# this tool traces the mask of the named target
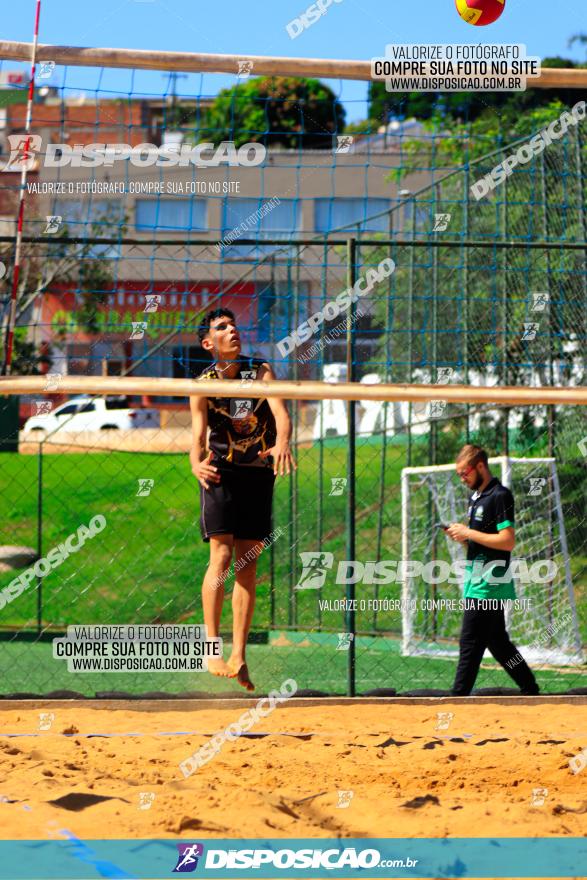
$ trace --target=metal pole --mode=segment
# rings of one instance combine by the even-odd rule
[[[413,381],[413,344],[414,322],[414,288],[415,266],[415,252],[413,247],[410,247],[409,268],[409,286],[408,309],[408,349],[407,353],[408,373],[406,381],[410,383]],[[407,454],[407,465],[412,466],[412,429],[413,407],[411,401],[408,405],[408,431]],[[412,199],[412,240],[414,239],[416,228],[416,204],[414,199]]]
[[[322,552],[323,531],[323,520],[324,516],[323,507],[324,477],[324,407],[323,402],[318,402],[318,408],[316,414],[319,419],[318,464],[317,526],[317,545],[320,552]],[[320,308],[323,309],[327,300],[329,253],[328,243],[324,241],[322,264],[322,273],[320,303]],[[321,345],[316,373],[319,380],[323,379],[324,373],[324,354],[325,346]],[[318,629],[320,631],[322,627],[322,614],[319,593],[316,594],[316,609]],[[320,327],[320,343],[324,336],[324,323]]]
[[[502,320],[503,324],[502,337],[502,382],[507,385],[509,377],[508,338],[509,316],[510,316],[508,290],[508,260],[506,251],[503,251],[503,279],[502,302]],[[504,413],[502,429],[502,454],[509,457],[509,430],[510,412],[509,408],[505,408]],[[504,189],[504,239],[507,239],[509,231],[508,224],[508,182],[506,178],[503,185]]]
[[[347,506],[346,559],[355,560],[355,501],[356,451],[355,447],[356,433],[355,415],[356,405],[355,401],[347,401],[348,438],[347,457]],[[356,693],[356,624],[354,608],[355,592],[354,583],[349,583],[346,590],[347,608],[345,613],[346,621],[346,632],[352,634],[348,655],[347,678],[347,695],[353,697]],[[353,330],[357,304],[351,302],[347,322],[346,345],[347,382],[356,382],[354,342]],[[349,238],[347,246],[347,262],[348,286],[353,287],[356,282],[356,272],[357,244],[355,238]]]
[[[438,260],[439,249],[435,248],[432,253],[433,268],[432,273],[432,305],[431,328],[432,334],[430,376],[431,384],[436,384],[438,376]],[[437,588],[435,583],[430,586],[426,585],[425,592],[425,599],[431,598],[434,602],[433,609],[430,616],[426,616],[426,635],[429,636],[429,624],[431,628],[432,640],[436,640],[438,629],[438,613],[436,609]],[[432,418],[429,411],[429,447],[430,463],[436,466],[438,457],[438,419]],[[432,559],[437,559],[437,541],[438,531],[434,525],[435,512],[433,506],[431,493],[429,494],[428,503],[428,526],[429,532],[432,536]],[[438,198],[438,185],[434,189],[434,207],[437,208]]]
[[[463,311],[463,349],[464,383],[469,384],[469,270],[469,249],[465,246],[463,250],[463,290],[464,294]],[[467,151],[467,159],[464,174],[464,210],[463,225],[465,238],[468,238],[470,229],[469,218],[469,199],[470,187],[469,156]],[[470,405],[467,403],[465,419],[465,442],[470,444]]]
[[[552,268],[550,251],[546,251],[546,285],[548,296],[548,382],[550,386],[554,386],[553,348],[556,340],[557,347],[556,332],[554,326],[555,314],[558,318],[558,312],[552,300],[551,291],[551,276]],[[549,211],[546,181],[546,171],[544,154],[542,155],[540,164],[541,178],[541,196],[542,228],[545,239],[548,239],[549,231]],[[547,408],[548,448],[548,456],[554,458],[556,418],[556,409],[554,405]]]
[[[290,564],[289,581],[287,611],[287,620],[288,626],[293,626],[294,622],[294,604],[296,600],[294,586],[296,582],[296,566],[295,545],[294,526],[293,522],[294,514],[294,502],[293,498],[294,486],[293,480],[290,479],[289,483],[288,504],[289,530]],[[288,313],[288,326],[295,326],[294,322],[295,318],[292,314],[292,301],[291,297],[292,283],[291,264],[288,260],[287,271],[287,291]],[[299,260],[299,250],[296,250],[296,256]],[[291,368],[287,373],[291,377]]]
[[[555,314],[558,319],[558,313],[552,300],[551,291],[551,276],[552,268],[550,251],[546,251],[546,285],[548,297],[548,381],[550,386],[554,386],[553,347],[557,344],[557,355],[559,354],[556,333],[554,326]],[[547,195],[545,156],[541,155],[541,207],[543,223],[543,233],[547,240],[549,233],[549,209]],[[556,407],[553,405],[546,408],[547,418],[548,440],[548,456],[554,458],[556,441]],[[554,512],[550,493],[548,499],[548,559],[552,561],[555,555],[554,540]],[[548,586],[548,623],[552,624],[554,616],[554,586],[551,580]]]
[[[270,628],[275,629],[276,609],[275,561],[275,555],[274,542],[272,541],[270,545],[269,567],[270,569],[269,575],[270,579],[269,594],[270,616]],[[275,338],[275,306],[278,301],[275,271],[275,260],[273,256],[270,262],[270,287],[269,324],[269,339],[273,341]],[[275,370],[275,364],[272,365]],[[274,527],[274,521],[271,526]]]
[[[290,483],[292,494],[291,504],[293,548],[297,551],[298,537],[298,472],[295,468],[290,478]],[[294,328],[300,325],[300,279],[301,257],[300,247],[296,247],[296,252],[294,290]],[[298,449],[298,443],[300,408],[300,400],[295,400],[290,404],[293,408],[293,441],[294,449]],[[293,616],[292,623],[297,626],[298,617],[297,593],[294,589],[292,610]],[[299,377],[299,362],[297,356],[294,352],[293,371],[293,378],[296,382]]]
[[[33,109],[36,67],[41,1],[37,0],[36,4],[33,41],[31,52],[31,68],[25,120],[25,139],[23,148],[18,210],[17,215],[17,227],[15,245],[13,273],[11,289],[10,308],[6,336],[3,373],[7,375],[11,374],[15,329],[17,317],[17,304],[21,262],[21,253],[23,234],[26,185],[29,166],[34,160],[30,154],[32,113]]]
[[[43,524],[43,442],[40,441],[38,455],[38,480],[37,503],[37,555],[39,559],[42,558],[43,550],[43,540],[42,536]],[[37,576],[37,634],[40,635],[42,628],[42,578]]]
[[[383,426],[380,473],[379,490],[379,503],[376,548],[376,562],[381,560],[382,543],[385,503],[385,480],[387,456],[387,441],[388,421],[391,411],[391,424],[393,430],[395,415],[395,404],[385,401],[382,408],[383,418]],[[388,283],[385,333],[386,383],[392,380],[391,360],[392,356],[391,344],[393,323],[393,299],[392,294],[393,276],[389,277]],[[375,583],[374,592],[375,607],[373,613],[372,630],[377,631],[377,601],[379,597],[379,584]],[[394,248],[390,243],[389,256],[393,258]],[[390,237],[393,232],[390,228]]]

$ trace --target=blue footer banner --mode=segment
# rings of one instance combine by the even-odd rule
[[[80,840],[64,828],[60,833],[63,839],[43,841],[0,841],[0,880],[85,880],[89,878],[134,878],[138,880],[175,877],[181,873],[203,878],[377,878],[384,880],[395,878],[519,878],[527,877],[580,878],[587,875],[587,840],[583,838],[494,838],[424,839],[287,839]]]

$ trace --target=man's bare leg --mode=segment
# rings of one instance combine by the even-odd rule
[[[204,621],[208,638],[215,638],[219,636],[220,622],[224,596],[224,586],[228,571],[231,564],[233,549],[233,535],[223,534],[210,537],[210,561],[204,579],[202,587],[202,601]],[[223,658],[207,658],[208,672],[214,675],[226,677],[230,675],[230,671]]]
[[[231,677],[237,678],[239,684],[247,690],[252,691],[254,687],[249,675],[245,657],[247,641],[254,611],[256,592],[256,573],[257,559],[263,547],[262,543],[256,540],[235,539],[235,559],[241,566],[235,576],[235,582],[232,601],[233,613],[233,642],[231,655],[227,662]]]

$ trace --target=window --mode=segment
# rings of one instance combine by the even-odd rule
[[[78,410],[78,404],[71,404],[65,406],[61,409],[54,414],[60,416],[75,414]]]
[[[57,199],[54,203],[53,210],[55,215],[62,216],[64,222],[78,231],[83,227],[94,224],[99,225],[114,225],[122,223],[124,219],[124,206],[122,201],[102,199],[81,200],[69,199]]]
[[[315,200],[314,223],[316,232],[330,232],[341,227],[346,227],[345,232],[359,231],[364,232],[389,232],[389,214],[384,214],[373,219],[368,219],[391,208],[391,200],[381,198],[357,198],[320,198]]]
[[[273,200],[269,198],[262,199],[248,198],[228,198],[224,200],[222,214],[222,240],[227,239],[223,249],[225,253],[229,250],[231,243],[243,239],[256,239],[271,238],[288,240],[301,228],[301,201],[294,199]],[[269,253],[274,249],[270,246],[253,247],[234,247],[229,254],[234,257],[253,257]],[[287,252],[283,250],[283,257],[287,258]]]
[[[88,402],[90,403],[85,404],[80,407],[79,412],[95,412],[96,408],[94,403],[92,402]]]
[[[57,199],[54,203],[53,210],[54,214],[62,217],[71,235],[93,237],[114,238],[118,236],[125,221],[125,215],[124,206],[122,200],[88,199],[83,201],[72,199]],[[94,245],[86,251],[87,257],[102,257],[112,259],[120,256],[120,246],[114,245]],[[62,253],[62,247],[57,241],[52,247],[52,253]]]
[[[207,226],[206,215],[206,199],[187,199],[161,198],[159,199],[137,199],[135,203],[135,227],[137,231],[162,230],[176,230],[180,231],[201,230],[206,230]]]
[[[129,408],[129,402],[127,397],[123,397],[119,398],[106,398],[105,403],[105,408],[108,410],[118,410],[125,409]]]
[[[298,230],[300,226],[301,217],[300,202],[294,199],[285,199],[279,200],[247,198],[229,198],[224,201],[222,225],[223,238],[233,232],[242,238],[254,238],[258,236],[273,237],[285,237]]]

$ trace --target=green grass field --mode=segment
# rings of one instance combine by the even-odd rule
[[[60,690],[72,691],[88,696],[113,692],[140,694],[151,693],[227,694],[242,695],[242,689],[232,681],[216,678],[204,673],[171,672],[127,673],[69,673],[64,661],[53,659],[50,643],[0,642],[0,657],[3,693],[47,693]],[[310,633],[282,633],[273,634],[269,645],[251,645],[248,652],[250,670],[258,692],[266,693],[289,677],[295,680],[299,690],[306,689],[341,695],[346,694],[347,654],[336,649],[337,637],[333,635]],[[432,688],[446,690],[453,686],[455,659],[408,658],[400,656],[398,641],[394,639],[358,637],[356,669],[357,693],[363,693],[378,688],[395,688],[398,692]],[[562,674],[556,671],[538,670],[537,678],[543,692],[555,692],[574,687],[587,686],[587,676],[578,670]],[[509,687],[514,685],[505,672],[492,663],[485,663],[475,685],[479,688]]]
[[[207,548],[200,539],[198,490],[186,455],[111,453],[43,455],[42,552],[46,554],[98,513],[106,517],[107,527],[41,581],[42,629],[63,629],[66,625],[178,622],[201,623],[200,584],[207,562]],[[346,475],[346,445],[336,440],[299,450],[296,479],[277,481],[273,522],[285,532],[259,562],[259,586],[254,631],[282,633],[276,644],[250,646],[260,689],[267,689],[288,676],[296,677],[299,687],[345,693],[347,653],[336,650],[336,638],[325,636],[345,629],[341,611],[319,611],[319,599],[342,598],[344,588],[328,582],[322,591],[293,592],[300,570],[299,551],[323,549],[345,559],[345,496],[329,496],[332,478]],[[64,663],[50,658],[50,645],[2,640],[0,650],[4,692],[68,689],[90,694],[106,690],[156,691],[211,691],[237,689],[232,683],[189,673],[143,675],[68,673]],[[380,440],[360,441],[357,452],[357,559],[400,558],[400,511],[399,476],[405,461],[405,447],[389,444],[384,462]],[[451,686],[455,660],[399,656],[400,613],[357,613],[357,630],[364,633],[377,629],[386,636],[357,638],[357,690],[391,686],[399,690]],[[1,542],[37,547],[39,461],[36,456],[0,454],[0,492],[9,503],[2,525]],[[5,633],[36,629],[38,595],[34,586],[0,611],[0,627]],[[561,690],[584,683],[579,669],[542,672],[541,679],[547,690]],[[357,585],[357,597],[399,598],[399,584],[381,587]],[[478,686],[509,686],[505,672],[487,670],[481,675]],[[584,585],[575,584],[585,640]],[[137,496],[139,480],[154,480],[149,496]],[[232,620],[228,600],[223,620],[228,633]],[[575,571],[584,570],[584,558],[572,559]],[[1,589],[14,575],[0,574]]]

